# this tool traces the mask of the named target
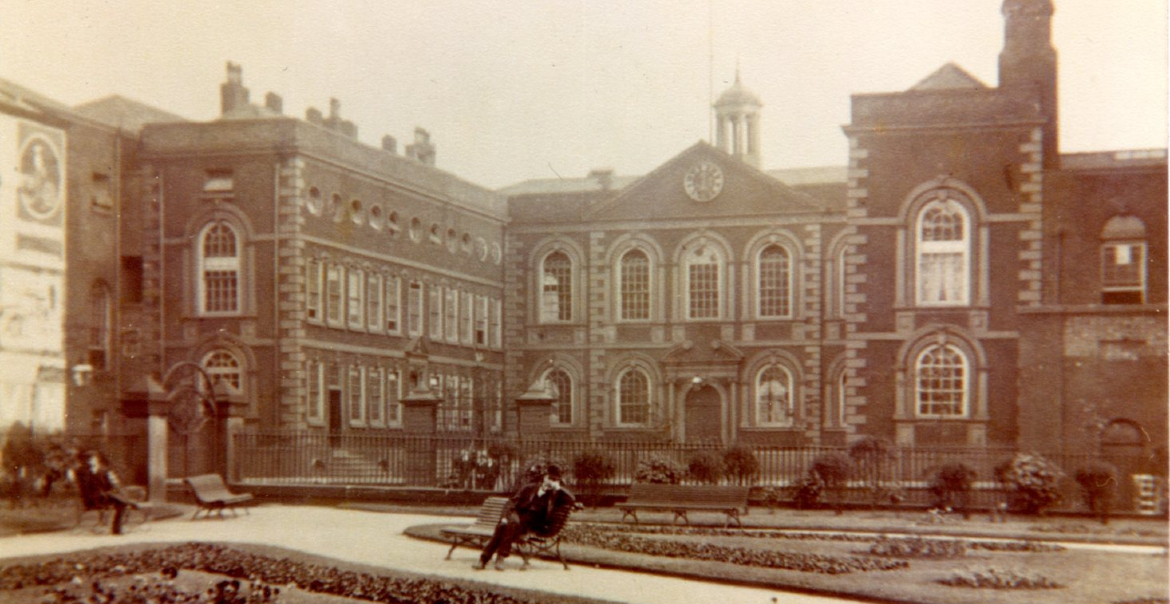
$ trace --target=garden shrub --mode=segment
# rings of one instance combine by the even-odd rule
[[[725,451],[723,457],[723,466],[726,474],[734,479],[740,484],[750,483],[751,478],[756,475],[759,469],[759,462],[753,450],[745,446],[737,445]]]
[[[838,514],[842,513],[841,504],[842,496],[840,492],[846,485],[854,470],[854,466],[850,457],[840,452],[830,452],[818,456],[799,485],[795,497],[798,507],[803,509],[814,507],[818,504],[822,495],[827,491],[834,491],[838,494],[835,500],[835,507]]]
[[[687,471],[681,464],[671,458],[660,455],[653,455],[638,461],[635,477],[635,482],[658,484],[679,484],[686,475]]]
[[[885,499],[892,491],[896,490],[896,485],[890,485],[894,475],[893,463],[897,458],[897,449],[886,439],[868,436],[852,444],[848,452],[849,457],[854,463],[854,473],[862,482],[869,494],[871,507],[875,506],[881,500]]]
[[[592,497],[595,505],[598,492],[603,482],[613,477],[616,472],[616,465],[612,457],[602,449],[590,449],[577,454],[573,461],[573,472],[575,483],[583,488]]]
[[[1059,486],[1063,473],[1057,465],[1036,453],[1018,453],[1009,461],[996,468],[997,477],[1013,495],[1016,504],[1025,514],[1042,514],[1048,508],[1059,502],[1061,498]]]
[[[699,451],[691,456],[688,465],[688,475],[692,479],[705,484],[716,484],[723,478],[725,471],[723,458],[714,451]]]
[[[965,519],[969,517],[969,497],[971,488],[977,476],[974,469],[962,462],[954,462],[942,465],[932,476],[929,489],[934,498],[934,506],[940,509],[953,508],[961,511]]]
[[[1090,511],[1097,516],[1103,525],[1108,524],[1113,500],[1118,487],[1117,469],[1109,463],[1095,461],[1075,472],[1075,479],[1081,489],[1082,496]]]

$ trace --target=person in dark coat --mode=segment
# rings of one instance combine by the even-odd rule
[[[116,475],[106,464],[100,453],[96,451],[88,451],[82,454],[79,465],[73,470],[73,477],[77,485],[86,510],[98,510],[111,508],[115,510],[111,526],[111,534],[122,534],[122,524],[127,508],[138,506],[123,495]]]
[[[541,534],[548,532],[556,512],[570,508],[576,503],[573,495],[561,486],[561,470],[558,466],[550,464],[546,470],[541,481],[530,483],[520,488],[510,499],[491,537],[473,568],[480,570],[485,568],[494,555],[496,559],[495,566],[496,570],[503,570],[504,561],[510,554],[513,543],[527,533]]]

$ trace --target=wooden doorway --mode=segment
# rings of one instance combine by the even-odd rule
[[[714,387],[707,385],[703,385],[693,388],[687,393],[685,403],[685,440],[689,443],[696,443],[717,441],[722,442],[722,398],[720,394]]]

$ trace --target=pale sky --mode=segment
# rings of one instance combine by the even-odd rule
[[[240,63],[254,103],[271,90],[283,96],[285,114],[301,117],[310,105],[327,112],[330,96],[341,100],[343,117],[358,125],[360,141],[377,146],[384,133],[408,143],[415,125],[429,129],[436,144],[438,166],[475,183],[495,188],[531,178],[584,176],[591,168],[609,167],[626,176],[648,172],[698,140],[708,138],[711,64],[715,96],[731,83],[738,62],[744,84],[763,98],[762,145],[764,168],[844,165],[847,145],[839,126],[849,122],[850,94],[904,90],[945,63],[954,62],[993,87],[1004,32],[999,0],[592,0],[427,1],[191,0],[5,0],[0,12],[9,26],[0,38],[0,76],[72,105],[116,93],[200,121],[217,117],[226,61]],[[1065,152],[1167,146],[1167,0],[1055,0],[1054,37],[1060,63],[1061,150]]]

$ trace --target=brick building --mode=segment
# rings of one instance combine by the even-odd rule
[[[670,439],[780,444],[840,444],[870,434],[907,446],[1031,447],[1055,452],[1083,444],[1085,433],[1138,450],[1166,441],[1166,155],[1160,151],[1060,155],[1057,142],[1056,55],[1050,40],[1053,6],[1049,0],[1006,0],[999,87],[990,87],[949,63],[904,92],[854,95],[846,170],[758,171],[761,101],[737,82],[715,102],[718,150],[700,143],[640,179],[618,178],[601,171],[579,181],[530,181],[507,188],[513,221],[508,230],[508,300],[507,340],[509,380],[523,382],[544,374],[561,387],[554,430],[601,439],[660,436]],[[1121,389],[1110,384],[1119,374],[1130,378]]]
[[[431,429],[459,435],[524,434],[545,425],[516,401],[544,383],[556,397],[546,430],[558,440],[713,442],[764,446],[843,445],[870,434],[904,445],[1082,451],[1087,438],[1106,454],[1143,453],[1167,440],[1166,151],[1060,154],[1051,0],[1006,0],[999,83],[993,88],[949,63],[904,92],[854,95],[846,137],[847,167],[761,171],[762,101],[739,80],[715,102],[716,144],[697,142],[642,177],[624,177],[600,169],[581,179],[533,180],[492,192],[435,168],[436,148],[422,128],[401,155],[391,136],[378,149],[362,144],[336,101],[299,119],[284,115],[281,98],[269,92],[263,105],[251,104],[240,68],[229,63],[219,119],[197,124],[116,96],[71,109],[4,82],[3,119],[19,140],[49,140],[66,194],[62,211],[24,221],[53,242],[38,246],[38,273],[66,292],[49,324],[60,343],[30,375],[68,393],[68,427],[76,432],[111,431],[166,441],[172,475],[224,468],[230,430],[288,429],[347,437],[407,433],[413,428],[404,401],[441,398]],[[21,212],[14,183],[4,179],[0,211]],[[19,144],[0,158],[17,167],[29,151]],[[19,233],[2,231],[3,245],[19,245]],[[54,300],[41,286],[30,299]]]

